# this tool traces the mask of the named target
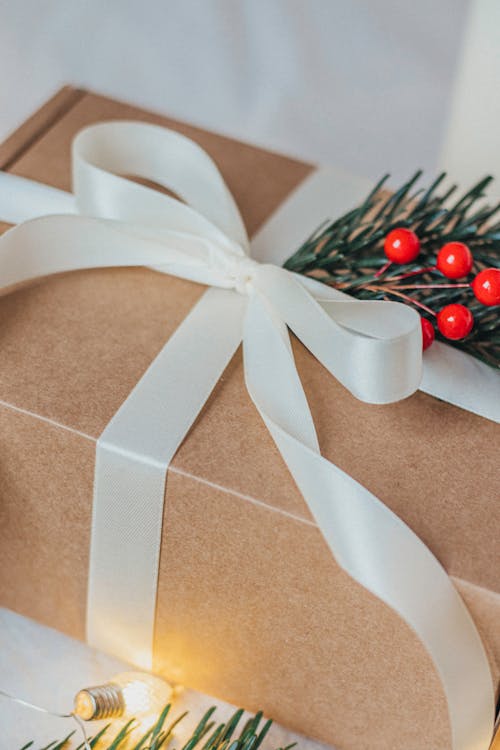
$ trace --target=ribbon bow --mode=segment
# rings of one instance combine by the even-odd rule
[[[338,563],[357,581],[392,608],[416,631],[437,666],[448,702],[454,750],[483,750],[488,746],[493,713],[491,679],[485,654],[474,624],[443,568],[413,532],[373,495],[321,455],[313,421],[294,362],[288,330],[292,331],[333,376],[362,401],[381,404],[404,399],[418,388],[421,371],[421,334],[419,316],[407,306],[391,302],[359,301],[274,265],[257,262],[250,257],[250,245],[239,211],[215,164],[198,145],[177,133],[156,126],[130,122],[97,124],[78,133],[72,148],[76,215],[40,217],[16,226],[0,238],[0,275],[3,287],[47,274],[93,267],[144,266],[211,286],[181,325],[100,437],[97,447],[88,608],[89,637],[93,643],[129,656],[151,651],[166,467],[242,340],[246,387]],[[176,193],[179,199],[125,179],[123,173],[145,178]],[[140,604],[125,606],[131,591],[139,591]],[[126,620],[120,645],[119,623]],[[131,533],[135,543],[125,544]]]

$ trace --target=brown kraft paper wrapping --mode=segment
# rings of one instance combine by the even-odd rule
[[[170,678],[251,709],[262,709],[286,725],[347,750],[450,750],[450,734],[444,696],[432,662],[414,634],[392,611],[350,579],[334,561],[246,391],[238,351],[177,454],[168,472],[155,634],[155,668]],[[0,359],[0,603],[81,639],[85,634],[85,612],[95,441],[144,371],[202,293],[204,287],[142,269],[87,270],[39,281],[0,300],[2,355]],[[324,455],[375,493],[417,533],[449,571],[469,607],[485,643],[496,685],[500,674],[500,552],[496,424],[421,393],[392,406],[371,406],[357,401],[317,363],[301,344],[294,340],[294,351]],[[313,167],[77,89],[65,88],[0,147],[0,168],[65,189],[70,189],[70,141],[80,128],[96,121],[121,118],[145,120],[175,128],[198,141],[216,161],[241,210],[249,232],[253,233]]]

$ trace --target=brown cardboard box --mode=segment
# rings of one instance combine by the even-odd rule
[[[251,709],[261,708],[290,727],[335,744],[341,750],[446,750],[451,743],[444,695],[432,663],[412,631],[391,611],[346,576],[335,563],[245,389],[238,352],[175,457],[168,476],[155,639],[155,667],[172,678]],[[204,290],[200,286],[142,269],[84,271],[41,281],[1,299],[0,418],[0,604],[83,639],[95,440],[164,343]],[[368,487],[409,524],[447,568],[469,606],[485,642],[496,684],[500,674],[500,565],[498,484],[496,480],[498,425],[421,393],[391,406],[369,406],[355,400],[295,340],[294,350],[325,455]],[[0,148],[0,168],[68,190],[70,185],[70,140],[81,127],[103,119],[126,118],[163,123],[196,139],[215,158],[252,234],[311,169],[308,165],[69,87],[58,94]]]

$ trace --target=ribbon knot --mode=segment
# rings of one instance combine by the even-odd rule
[[[231,285],[239,294],[248,295],[251,293],[256,274],[261,264],[249,256],[235,258],[229,270],[229,276]]]

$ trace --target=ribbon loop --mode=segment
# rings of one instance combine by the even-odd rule
[[[412,394],[418,387],[421,376],[422,350],[419,316],[415,311],[397,303],[376,302],[366,303],[342,295],[338,301],[318,301],[295,275],[275,266],[264,265],[258,275],[258,287],[301,341],[326,368],[358,399],[371,403],[382,404],[400,400]]]
[[[92,125],[80,131],[74,140],[72,149],[73,165],[73,185],[78,211],[83,214],[128,221],[183,231],[197,231],[224,244],[227,237],[247,250],[249,246],[248,238],[239,210],[216,165],[204,150],[183,135],[159,126],[129,121],[119,121]],[[123,175],[138,177],[151,181],[179,196],[184,202],[127,179]]]

